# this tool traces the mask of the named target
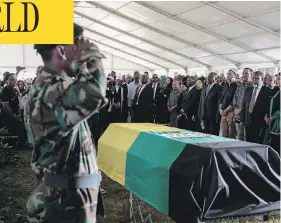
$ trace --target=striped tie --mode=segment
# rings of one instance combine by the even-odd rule
[[[252,113],[253,111],[254,106],[257,92],[257,87],[254,87],[252,94],[252,95],[249,107],[249,112]]]

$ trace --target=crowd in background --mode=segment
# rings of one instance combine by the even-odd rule
[[[18,144],[19,147],[29,147],[29,144],[27,142],[27,138],[25,129],[23,121],[24,110],[24,106],[26,102],[27,94],[29,90],[32,85],[32,79],[21,80],[17,80],[18,74],[26,68],[18,66],[15,73],[7,72],[3,73],[3,79],[0,84],[0,98],[1,104],[0,102],[1,107],[0,118],[0,128],[7,130],[8,134],[12,136],[18,136],[19,139]]]
[[[150,77],[147,71],[141,74],[137,71],[132,75],[117,76],[114,71],[108,74],[106,96],[109,102],[106,106],[88,120],[96,143],[109,124],[117,122],[150,123],[164,124],[173,127],[215,135],[271,145],[279,154],[280,146],[280,73],[264,75],[261,71],[254,72],[249,68],[244,68],[241,78],[235,69],[230,69],[226,76],[212,72],[206,77],[189,76],[179,75],[173,78],[154,74]],[[0,127],[6,127],[10,134],[18,136],[22,145],[27,141],[23,123],[23,110],[27,94],[34,80],[16,80],[17,75],[24,67],[17,67],[15,73],[6,72],[1,83],[1,102],[2,106],[0,118]],[[38,67],[37,74],[39,73],[42,67]]]
[[[148,72],[141,74],[136,70],[133,76],[129,74],[118,77],[114,71],[108,74],[107,83],[107,97],[109,101],[108,105],[99,112],[99,131],[101,135],[110,123],[119,122],[125,122],[144,123],[148,122],[160,124],[167,124],[172,127],[205,133],[262,144],[270,144],[279,154],[280,148],[280,73],[276,74],[264,74],[259,71],[254,71],[249,68],[244,68],[243,73],[240,77],[235,69],[230,69],[227,73],[226,77],[212,72],[206,77],[187,76],[179,75],[173,78],[152,74],[152,78],[150,78]]]

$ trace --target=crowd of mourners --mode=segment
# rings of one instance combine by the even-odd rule
[[[26,68],[18,66],[15,73],[7,72],[3,73],[3,79],[0,84],[0,99],[1,103],[0,122],[0,128],[6,129],[10,136],[18,136],[19,139],[18,144],[19,147],[24,147],[28,146],[26,134],[23,121],[24,110],[23,110],[25,103],[28,91],[30,89],[32,82],[30,79],[24,80],[17,80],[17,77],[20,72]]]
[[[147,71],[142,74],[135,70],[134,75],[129,74],[118,77],[114,71],[108,74],[107,83],[107,97],[109,101],[108,105],[99,112],[99,126],[99,132],[102,133],[110,123],[119,122],[149,123],[166,124],[172,127],[211,134],[256,143],[270,145],[280,154],[280,73],[276,74],[270,73],[265,74],[260,71],[254,71],[249,68],[245,68],[240,76],[235,69],[230,69],[226,75],[210,72],[207,78],[203,77],[178,75],[174,78],[153,74],[151,79]]]
[[[225,76],[211,71],[207,77],[187,76],[179,75],[173,78],[165,76],[159,76],[155,73],[150,77],[148,71],[141,74],[137,71],[132,75],[117,76],[113,70],[107,77],[107,87],[106,96],[109,102],[104,108],[87,120],[89,124],[96,142],[109,125],[116,122],[149,123],[163,124],[183,129],[227,137],[257,143],[270,145],[280,154],[280,74],[264,74],[259,71],[254,71],[249,68],[245,68],[241,77],[235,69],[230,69]],[[5,127],[11,135],[19,136],[19,146],[25,146],[27,139],[23,121],[23,110],[27,94],[34,80],[17,80],[18,73],[26,68],[17,67],[15,73],[5,72],[1,84],[1,99],[0,128]],[[38,67],[37,74],[39,73],[42,67]]]

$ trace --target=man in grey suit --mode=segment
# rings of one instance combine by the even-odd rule
[[[202,125],[203,129],[206,133],[214,135],[218,135],[219,133],[219,124],[217,119],[218,109],[218,103],[221,96],[222,87],[221,85],[216,83],[217,75],[215,72],[211,72],[208,76],[208,85],[203,89],[201,94],[198,112],[198,115]]]

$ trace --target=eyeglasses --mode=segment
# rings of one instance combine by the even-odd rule
[[[159,79],[157,77],[153,77],[153,79]]]

